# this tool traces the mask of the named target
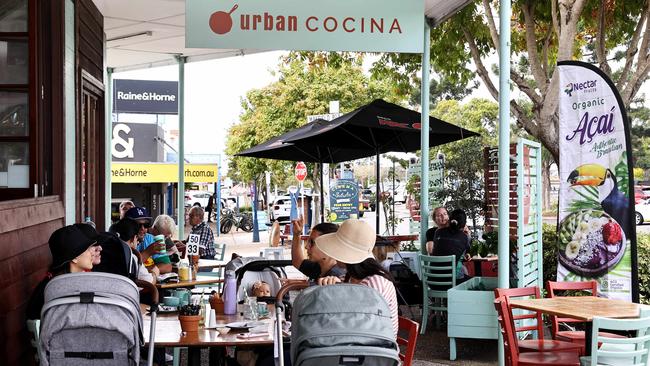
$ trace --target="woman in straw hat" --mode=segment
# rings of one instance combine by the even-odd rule
[[[339,266],[345,267],[347,271],[344,281],[351,283],[365,285],[378,291],[386,300],[390,308],[394,334],[396,338],[398,327],[398,303],[392,277],[376,260],[371,252],[375,244],[376,236],[372,227],[365,222],[355,219],[350,219],[343,222],[337,232],[319,236],[315,240],[315,246],[326,255],[337,260]],[[341,282],[338,277],[329,276],[318,279],[319,285],[329,285]]]

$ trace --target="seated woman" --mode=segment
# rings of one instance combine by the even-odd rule
[[[449,216],[449,223],[448,227],[436,230],[433,239],[433,245],[429,255],[438,256],[442,256],[455,255],[457,263],[457,284],[467,279],[462,271],[462,261],[470,246],[470,238],[467,234],[466,229],[466,213],[461,209],[455,209]]]
[[[46,286],[53,277],[63,274],[70,273],[85,272],[90,271],[93,267],[93,259],[96,255],[97,249],[96,231],[89,226],[82,231],[79,225],[86,225],[84,224],[74,224],[57,229],[49,238],[48,243],[52,256],[52,263],[45,279],[40,282],[34,290],[27,306],[27,319],[40,319],[40,315],[44,302],[44,291]]]
[[[334,233],[339,229],[338,225],[331,223],[322,223],[318,224],[312,228],[306,246],[307,258],[305,258],[302,246],[301,236],[303,229],[303,224],[302,220],[292,220],[293,230],[292,248],[291,252],[292,256],[292,263],[295,268],[311,279],[316,279],[325,276],[343,276],[346,269],[336,266],[336,260],[326,255],[314,246],[314,240],[320,236],[326,234]]]
[[[426,232],[426,252],[430,254],[432,252],[433,244],[433,239],[437,230],[445,228],[449,226],[449,215],[447,210],[445,207],[439,206],[434,209],[432,213],[432,217],[436,226],[428,229]]]
[[[379,292],[386,300],[390,309],[394,334],[397,338],[398,324],[398,306],[395,288],[392,277],[374,258],[372,252],[376,240],[376,236],[373,228],[365,222],[355,219],[350,219],[343,222],[337,232],[318,236],[315,241],[315,246],[326,255],[336,260],[338,266],[345,267],[347,271],[345,282],[364,285],[372,288]],[[328,285],[341,282],[340,278],[333,276],[329,276],[318,279],[319,285]]]

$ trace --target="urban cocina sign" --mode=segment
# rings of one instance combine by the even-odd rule
[[[424,9],[422,0],[332,0],[328,1],[308,0],[274,0],[270,1],[250,0],[229,1],[201,0],[186,1],[186,47],[207,48],[232,48],[357,51],[394,52],[421,53],[422,47]]]

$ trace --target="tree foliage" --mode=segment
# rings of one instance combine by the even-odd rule
[[[555,66],[558,60],[581,60],[594,63],[613,79],[623,98],[624,103],[629,106],[650,71],[650,28],[648,20],[650,1],[644,0],[514,0],[512,4],[511,35],[512,58],[518,60],[510,72],[510,81],[532,106],[529,114],[520,101],[512,100],[510,104],[516,123],[541,142],[557,161],[559,154],[558,131],[558,74]],[[431,30],[431,66],[442,78],[465,86],[478,75],[494,99],[498,99],[499,92],[484,62],[490,56],[496,54],[499,47],[498,22],[498,0],[476,0],[446,22]],[[384,54],[373,68],[373,73],[393,79],[399,92],[408,93],[416,82],[421,63],[419,55],[399,54]]]
[[[242,113],[239,121],[228,130],[226,152],[230,157],[229,170],[233,179],[244,181],[260,180],[266,170],[272,172],[273,183],[283,186],[296,183],[293,177],[292,162],[233,156],[238,152],[257,145],[306,123],[308,115],[328,113],[329,101],[339,100],[341,112],[348,112],[377,98],[381,98],[394,102],[398,101],[395,97],[391,97],[388,83],[377,78],[371,78],[364,74],[361,65],[361,59],[348,54],[303,53],[292,53],[280,60],[277,81],[263,88],[250,90],[242,101]],[[313,164],[307,164],[312,186],[319,179]]]
[[[445,155],[445,182],[444,189],[438,193],[436,198],[442,201],[448,201],[449,208],[462,208],[467,213],[469,222],[474,222],[480,216],[484,205],[483,150],[484,146],[494,146],[497,142],[496,125],[498,118],[498,104],[485,99],[473,99],[464,105],[454,100],[440,101],[432,112],[434,116],[467,129],[478,132],[481,136],[450,143],[442,146],[441,150]],[[436,151],[432,151],[431,158],[435,156]]]

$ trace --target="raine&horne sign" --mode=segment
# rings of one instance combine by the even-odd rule
[[[221,48],[228,49],[237,48],[296,50],[358,51],[421,53],[423,44],[424,1],[420,0],[333,0],[326,1],[312,0],[193,0],[186,2],[186,46],[192,48]]]
[[[136,113],[159,114],[178,114],[178,82],[172,81],[138,80],[115,79],[113,101],[114,99],[114,112],[119,113]]]

